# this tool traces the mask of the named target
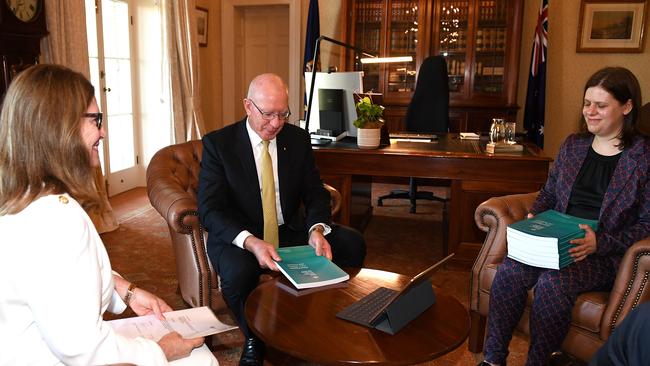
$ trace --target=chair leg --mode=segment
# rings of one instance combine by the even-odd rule
[[[416,213],[417,192],[417,187],[416,183],[415,178],[410,178],[409,181],[409,196],[411,205],[410,212],[411,213]]]
[[[443,244],[442,242],[443,248],[443,255],[446,256],[449,254],[449,226],[448,205],[448,201],[443,201],[442,218],[442,226]]]
[[[486,321],[487,318],[474,310],[470,310],[470,332],[468,340],[468,347],[469,351],[475,353],[479,353],[483,351],[485,333]]]

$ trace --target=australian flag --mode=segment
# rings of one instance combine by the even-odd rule
[[[308,13],[306,34],[304,52],[303,72],[308,70],[307,64],[311,62],[314,55],[315,44],[320,34],[319,13],[319,9],[318,0],[310,0],[309,8]],[[311,66],[309,69],[312,70]]]
[[[531,65],[528,83],[524,119],[524,126],[527,131],[527,136],[530,141],[534,142],[541,148],[543,148],[544,138],[545,87],[546,81],[547,50],[548,42],[547,34],[548,28],[548,0],[541,0],[531,57]]]

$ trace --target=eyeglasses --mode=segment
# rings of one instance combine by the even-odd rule
[[[83,117],[92,118],[94,121],[98,129],[100,130],[102,126],[103,120],[103,114],[102,112],[99,112],[95,113],[85,113],[84,112]]]
[[[260,113],[263,119],[267,121],[270,121],[274,119],[274,118],[278,118],[278,120],[285,121],[290,117],[291,113],[290,111],[282,112],[283,113],[274,112],[276,113],[266,112],[262,111],[254,102],[253,100],[249,99],[248,99],[256,108]]]

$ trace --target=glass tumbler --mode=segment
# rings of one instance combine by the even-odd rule
[[[494,118],[493,117],[489,135],[491,143],[496,143],[504,141],[505,131],[505,127],[504,120],[500,118]]]
[[[516,122],[508,122],[506,123],[505,124],[505,143],[508,144],[512,145],[516,144],[515,136],[516,130]]]

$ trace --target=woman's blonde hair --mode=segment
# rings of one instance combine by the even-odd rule
[[[39,197],[49,194],[69,193],[88,211],[99,208],[101,202],[94,180],[94,175],[90,154],[81,137],[81,121],[94,97],[94,89],[90,82],[81,74],[59,65],[44,64],[31,67],[19,74],[12,82],[7,91],[0,114],[0,216],[18,213]]]

